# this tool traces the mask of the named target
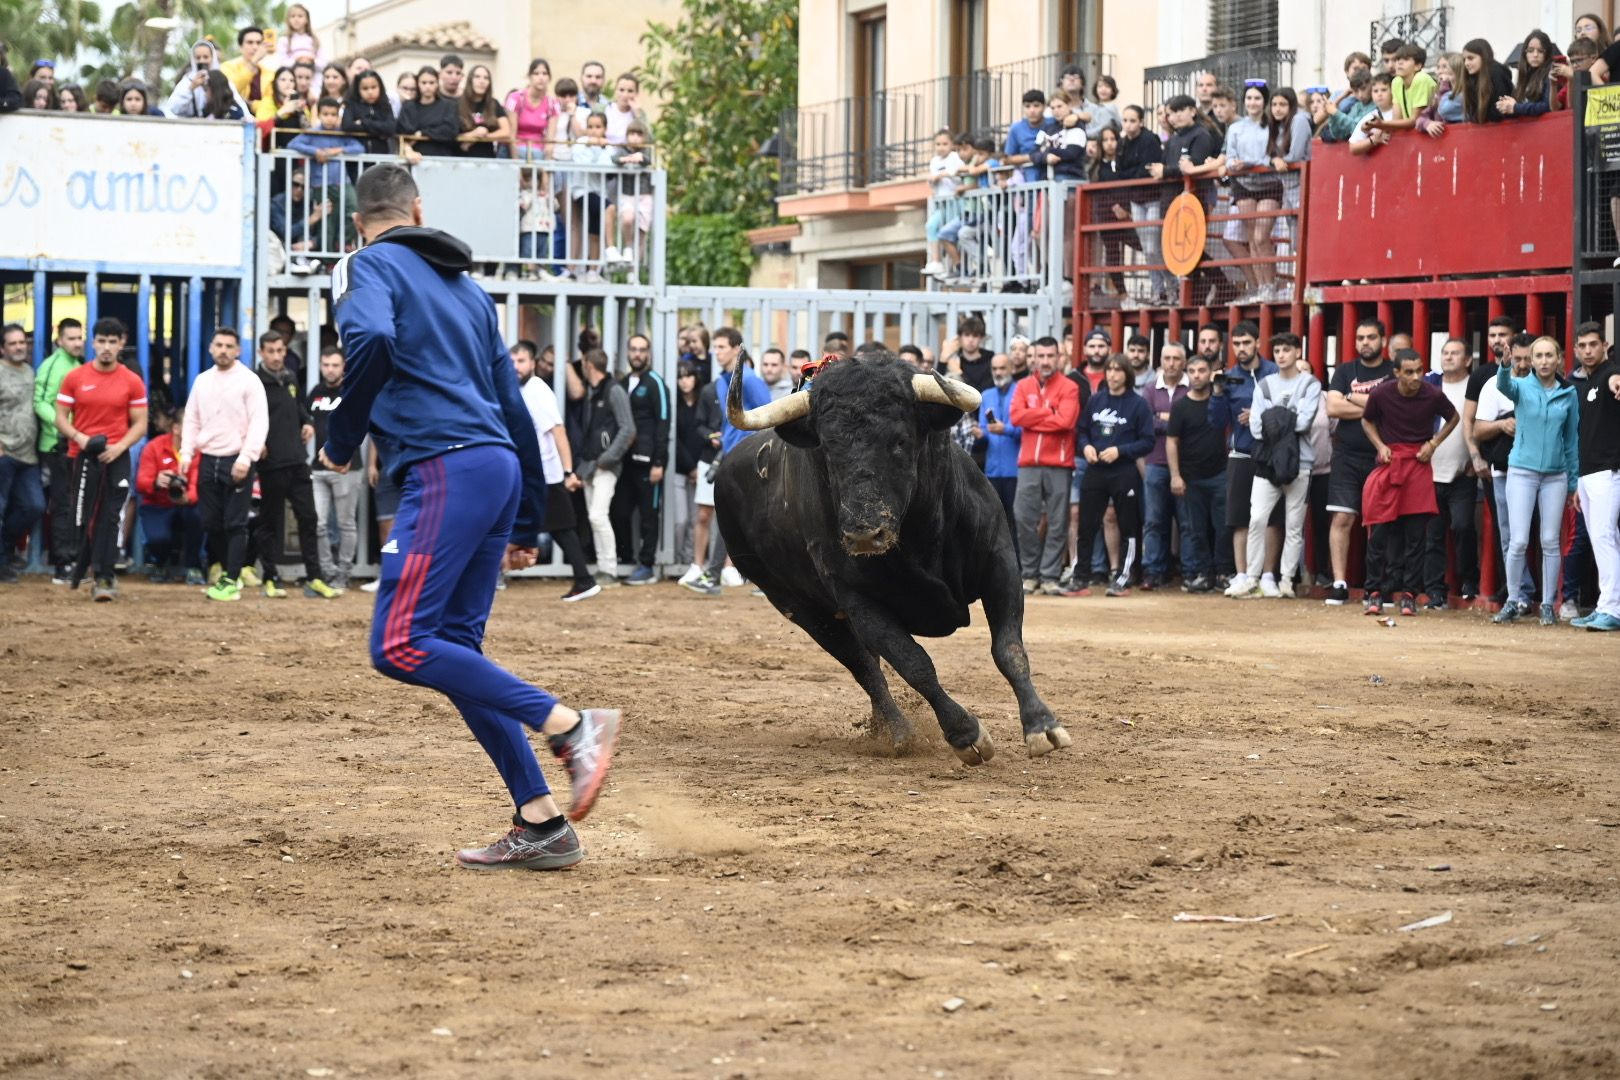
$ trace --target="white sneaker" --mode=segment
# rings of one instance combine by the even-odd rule
[[[1291,599],[1296,599],[1296,594],[1293,580],[1290,578],[1280,582],[1278,586],[1280,598]]]
[[[1580,613],[1577,605],[1574,601],[1566,600],[1562,604],[1558,610],[1557,617],[1561,620],[1567,622],[1580,617]]]
[[[1259,587],[1261,596],[1265,598],[1280,598],[1282,594],[1275,580],[1268,578],[1262,578]]]
[[[1236,598],[1252,591],[1255,583],[1245,574],[1240,573],[1233,576],[1223,595],[1230,598]]]
[[[360,587],[361,591],[368,593],[376,593],[380,587],[380,579],[374,579],[371,581],[367,582]]]
[[[619,248],[612,246],[608,246],[603,253],[603,260],[605,265],[611,267],[623,261],[623,256]]]
[[[703,568],[695,563],[690,566],[689,570],[678,579],[678,584],[685,586],[689,586],[695,583],[703,574]]]
[[[605,279],[599,271],[592,269],[586,273],[581,280],[585,283],[596,284],[604,283]]]
[[[738,570],[733,566],[728,566],[723,569],[720,578],[722,585],[730,587],[739,587],[745,585],[745,580]]]
[[[927,263],[920,272],[922,276],[926,277],[943,275],[945,268],[941,262],[935,260]]]

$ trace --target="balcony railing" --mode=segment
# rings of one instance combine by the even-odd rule
[[[1264,79],[1273,87],[1292,84],[1296,53],[1292,50],[1269,48],[1248,48],[1212,54],[1201,59],[1149,68],[1145,70],[1145,105],[1150,113],[1171,97],[1180,94],[1194,94],[1198,75],[1214,72],[1216,83],[1239,91],[1246,79]]]
[[[1370,27],[1368,55],[1376,59],[1384,42],[1397,38],[1405,43],[1420,45],[1426,50],[1429,64],[1433,64],[1446,47],[1448,31],[1452,13],[1450,7],[1442,6],[1390,16],[1371,21]]]
[[[1097,53],[1054,53],[959,76],[950,76],[888,88],[867,97],[850,97],[784,112],[781,123],[782,150],[779,194],[787,196],[856,189],[893,180],[917,178],[925,173],[935,134],[943,128],[956,132],[989,132],[999,139],[1019,114],[1019,101],[1028,89],[1054,90],[1065,65],[1080,65],[1089,93],[1097,75],[1109,73],[1113,57]]]
[[[977,189],[957,196],[929,199],[929,215],[939,214],[944,259],[942,272],[935,280],[940,288],[953,291],[1051,293],[1067,275],[1066,238],[1072,234],[1076,183],[1043,181]]]

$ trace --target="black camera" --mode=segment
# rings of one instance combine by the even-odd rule
[[[1238,369],[1234,369],[1221,373],[1218,377],[1221,383],[1227,387],[1242,385],[1248,381],[1247,376]]]
[[[178,500],[184,498],[188,490],[188,486],[185,478],[177,475],[171,475],[166,485],[167,493],[171,500]]]

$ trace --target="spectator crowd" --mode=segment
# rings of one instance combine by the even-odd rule
[[[524,86],[497,88],[489,67],[447,52],[439,62],[401,73],[390,88],[363,55],[333,60],[314,31],[304,5],[291,4],[280,29],[247,25],[236,32],[235,55],[227,58],[214,40],[197,40],[171,88],[149,87],[138,77],[101,80],[93,89],[56,80],[56,60],[37,59],[19,90],[0,41],[0,111],[87,112],[243,122],[255,126],[260,148],[297,159],[272,171],[272,269],[311,274],[355,247],[353,182],[369,159],[392,155],[416,165],[426,158],[504,159],[523,164],[511,222],[524,273],[550,280],[607,281],[607,274],[644,272],[653,214],[651,171],[655,164],[651,123],[639,102],[642,81],[636,72],[620,73],[609,88],[604,64],[587,60],[576,78],[553,79],[549,61],[533,59]]]

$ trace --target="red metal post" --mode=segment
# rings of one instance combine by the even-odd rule
[[[1326,348],[1327,338],[1326,315],[1322,310],[1316,310],[1309,319],[1309,336],[1307,357],[1317,378],[1321,380],[1326,378]],[[1301,306],[1296,305],[1296,311]]]
[[[1448,300],[1448,310],[1447,323],[1449,336],[1466,340],[1466,305],[1463,299],[1459,297],[1453,297]]]
[[[1262,353],[1269,351],[1269,343],[1273,333],[1274,321],[1274,305],[1267,303],[1262,303],[1259,308],[1259,333],[1258,342]]]
[[[1342,306],[1341,321],[1338,336],[1338,350],[1340,363],[1355,356],[1354,339],[1355,326],[1359,317],[1357,305],[1353,302],[1344,302]]]
[[[1181,342],[1183,329],[1182,322],[1182,308],[1174,307],[1169,310],[1168,317],[1168,336],[1170,340]]]
[[[1487,321],[1493,320],[1506,314],[1505,300],[1502,296],[1493,294],[1487,297]]]
[[[1113,350],[1117,352],[1124,352],[1124,321],[1123,312],[1116,308],[1109,313],[1109,332]]]
[[[1386,334],[1393,334],[1397,329],[1393,320],[1393,313],[1394,307],[1391,301],[1379,300],[1376,305],[1376,316],[1384,325],[1386,329]]]
[[[1429,312],[1427,300],[1421,297],[1413,301],[1412,310],[1411,333],[1415,347],[1427,368],[1430,362],[1430,337]]]
[[[1531,292],[1525,297],[1526,307],[1525,329],[1534,336],[1538,337],[1544,335],[1544,309],[1541,294]]]

